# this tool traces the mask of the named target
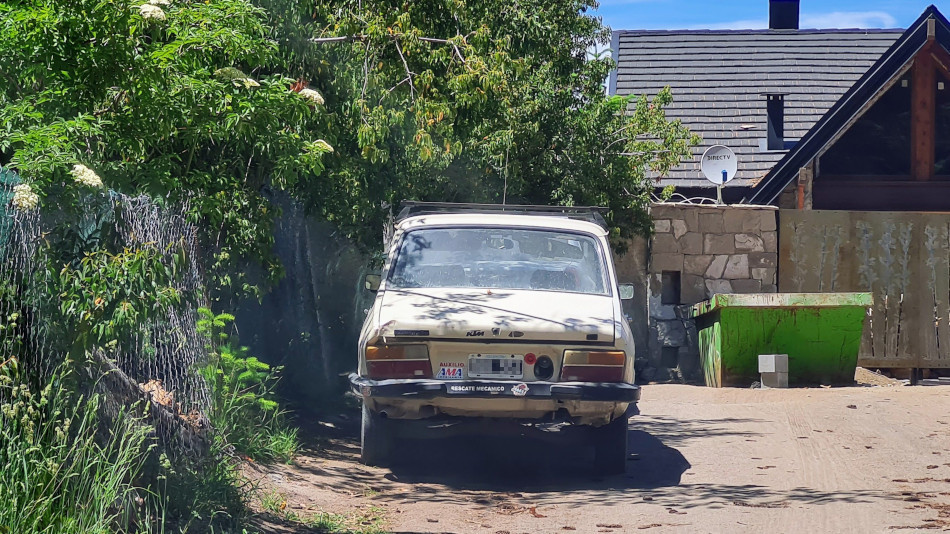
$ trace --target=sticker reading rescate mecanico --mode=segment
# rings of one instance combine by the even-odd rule
[[[442,362],[439,364],[440,368],[438,373],[436,376],[437,379],[446,380],[463,380],[463,375],[464,363],[450,363]]]

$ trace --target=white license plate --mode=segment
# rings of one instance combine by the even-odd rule
[[[474,354],[469,356],[468,378],[492,378],[519,379],[523,377],[523,355],[499,354]]]

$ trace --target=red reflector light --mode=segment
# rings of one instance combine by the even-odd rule
[[[401,379],[424,378],[431,378],[431,367],[428,360],[423,361],[417,360],[371,360],[367,362],[367,370],[370,379]]]
[[[580,365],[576,366],[564,366],[562,370],[561,377],[563,381],[598,382],[622,382],[624,368],[617,366],[587,366]]]
[[[532,365],[536,363],[537,359],[536,355],[532,353],[527,353],[524,357],[524,363],[528,365]]]

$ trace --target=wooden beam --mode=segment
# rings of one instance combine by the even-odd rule
[[[912,70],[911,98],[911,175],[917,180],[924,181],[931,180],[934,174],[935,156],[935,122],[936,88],[935,71],[936,67],[932,53],[935,43],[931,41],[922,48],[915,58]]]

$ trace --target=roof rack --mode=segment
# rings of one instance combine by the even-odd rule
[[[510,214],[556,216],[587,221],[599,225],[605,229],[609,228],[603,216],[609,211],[607,207],[575,206],[516,205],[505,204],[449,203],[432,202],[404,201],[400,204],[402,208],[396,219],[396,223],[409,217],[427,214],[449,213],[486,214],[490,213],[495,214],[501,213]]]

